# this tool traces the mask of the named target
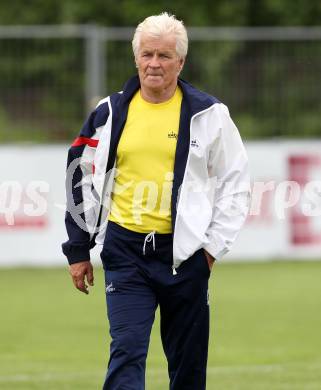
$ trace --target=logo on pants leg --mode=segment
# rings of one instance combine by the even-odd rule
[[[115,286],[114,288],[112,281],[111,283],[106,285],[106,293],[111,293],[115,291]]]

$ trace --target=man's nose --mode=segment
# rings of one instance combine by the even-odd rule
[[[159,60],[157,54],[154,54],[149,64],[152,67],[159,67]]]

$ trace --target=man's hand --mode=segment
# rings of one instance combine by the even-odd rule
[[[92,265],[90,261],[84,261],[76,263],[70,265],[70,269],[69,271],[72,278],[74,284],[77,289],[86,294],[89,294],[88,286],[86,285],[85,280],[85,275],[86,277],[87,283],[91,286],[95,285],[94,284],[94,280],[93,269]]]
[[[211,255],[204,249],[204,251],[208,264],[209,269],[211,272],[214,262],[215,262],[215,258]]]

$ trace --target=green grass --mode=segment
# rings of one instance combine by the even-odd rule
[[[316,390],[321,388],[321,262],[280,262],[236,264],[222,264],[216,265],[210,280],[211,304],[211,335],[208,368],[208,390]],[[101,268],[95,269],[96,283],[89,296],[77,292],[73,287],[66,269],[0,269],[0,390],[30,389],[53,390],[100,390],[108,355],[108,328],[105,315],[104,287]],[[158,316],[153,329],[147,371],[147,390],[167,390],[168,386],[166,367],[159,336]]]

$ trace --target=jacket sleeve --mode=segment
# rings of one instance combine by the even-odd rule
[[[94,170],[94,158],[99,139],[100,133],[107,120],[109,112],[107,103],[99,104],[89,116],[82,128],[79,135],[72,144],[68,152],[66,179],[66,196],[67,204],[65,216],[65,223],[68,236],[68,240],[62,244],[62,250],[68,260],[69,264],[90,260],[90,249],[95,245],[94,240],[94,236],[88,227],[87,214],[88,203],[92,189],[92,181]]]
[[[209,164],[208,166],[209,174],[214,183],[214,189],[213,194],[214,198],[211,222],[206,233],[210,243],[203,247],[216,259],[219,259],[229,251],[246,219],[248,212],[250,197],[250,180],[248,166],[248,158],[239,133],[229,114],[227,107],[220,103],[218,108],[218,112],[220,125],[220,132],[219,137],[215,140],[209,153]]]

